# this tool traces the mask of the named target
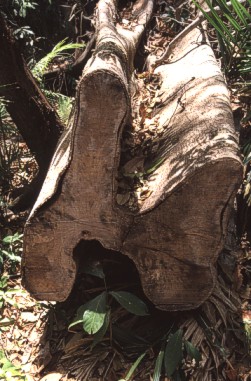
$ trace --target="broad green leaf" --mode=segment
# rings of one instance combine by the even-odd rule
[[[70,328],[78,324],[83,323],[83,315],[86,307],[86,303],[85,305],[83,305],[78,308],[76,316],[71,324],[70,324],[68,328]]]
[[[83,323],[83,315],[81,318],[77,318],[77,316],[68,327],[68,329],[69,329],[75,326],[75,325],[79,325],[77,324]]]
[[[69,325],[69,329],[70,328],[80,323],[84,324],[83,325],[84,331],[87,323],[87,329],[93,328],[97,322],[97,324],[96,328],[98,329],[94,332],[90,332],[86,331],[88,333],[96,333],[102,326],[104,322],[107,309],[106,302],[107,298],[107,294],[108,293],[104,292],[100,294],[100,295],[83,305],[78,308],[76,316],[72,323]],[[91,320],[92,321],[92,325],[90,327],[90,325]]]
[[[2,369],[6,371],[7,370],[8,370],[13,367],[13,365],[7,358],[3,359],[5,360],[3,363]]]
[[[107,294],[108,293],[104,292],[103,293],[87,303],[86,302],[85,309],[83,316],[83,327],[86,332],[90,334],[94,334],[100,330],[104,323],[107,310]]]
[[[92,347],[93,347],[101,341],[106,333],[107,330],[109,326],[110,320],[111,311],[109,308],[106,312],[104,322],[102,326],[94,335],[94,339]]]
[[[182,347],[182,330],[180,329],[177,331],[172,335],[170,335],[170,337],[166,346],[164,358],[164,361],[166,373],[168,377],[171,377],[174,372],[179,364],[180,364],[183,356]]]
[[[193,346],[194,345],[190,342],[186,340],[185,341],[185,347],[188,355],[193,359],[195,359],[197,366],[198,364],[201,360],[201,355],[197,348]]]
[[[155,365],[153,376],[153,381],[159,381],[161,376],[161,372],[163,363],[164,353],[164,348],[162,348],[159,353],[157,357],[157,359]]]
[[[119,304],[123,307],[128,311],[136,315],[141,316],[145,316],[149,314],[148,309],[146,305],[143,301],[133,294],[128,292],[123,291],[119,291],[117,292],[109,292],[109,294],[113,296]]]

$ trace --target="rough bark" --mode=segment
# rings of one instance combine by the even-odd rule
[[[159,122],[165,129],[164,137],[160,138],[158,155],[163,161],[154,174],[155,180],[148,182],[152,193],[145,201],[138,212],[134,213],[116,203],[117,173],[120,151],[121,132],[130,114],[130,79],[135,48],[150,14],[150,2],[142,1],[135,5],[144,8],[137,13],[139,26],[132,30],[124,30],[114,24],[115,5],[113,1],[100,0],[98,8],[97,19],[97,46],[93,57],[84,72],[78,88],[77,107],[73,124],[62,139],[55,154],[42,190],[26,225],[23,269],[25,285],[37,299],[63,300],[69,295],[76,276],[76,265],[73,255],[73,250],[81,240],[97,240],[106,248],[122,252],[133,260],[139,272],[145,293],[158,308],[166,310],[182,310],[196,308],[206,300],[213,290],[216,278],[214,264],[222,247],[226,231],[229,212],[236,190],[241,179],[241,164],[227,89],[224,80],[211,49],[205,42],[205,35],[197,28],[180,40],[174,50],[172,59],[168,65],[162,65],[154,70],[162,77],[162,102],[156,113],[159,117]]]
[[[41,172],[46,173],[60,136],[63,130],[63,126],[58,117],[55,111],[50,105],[32,76],[19,50],[16,42],[2,15],[0,14],[0,46],[1,50],[0,71],[0,96],[3,96],[7,101],[6,107],[13,120],[32,153],[34,154]]]

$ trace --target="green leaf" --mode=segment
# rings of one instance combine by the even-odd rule
[[[83,316],[85,309],[86,304],[84,305],[83,305],[78,308],[76,316],[71,324],[70,324],[68,328],[70,328],[81,323],[83,323]]]
[[[20,241],[23,236],[23,234],[19,234],[18,232],[13,235],[6,236],[3,240],[3,243],[6,244],[11,244],[15,242]]]
[[[7,287],[8,277],[4,276],[3,275],[0,279],[0,289],[5,289]]]
[[[153,376],[153,381],[159,381],[161,376],[161,372],[163,363],[164,353],[164,346],[160,351],[157,357],[157,359],[155,365]]]
[[[87,303],[86,303],[85,307],[85,311],[83,315],[83,327],[86,332],[90,334],[94,334],[100,330],[104,323],[107,310],[107,294],[108,293],[104,292],[103,293]]]
[[[4,327],[9,326],[15,323],[15,319],[7,318],[8,317],[1,319],[0,322],[0,327]]]
[[[13,236],[6,236],[3,240],[3,242],[4,244],[8,244],[13,242]]]
[[[234,10],[241,21],[244,25],[244,26],[248,26],[248,24],[246,18],[243,16],[246,15],[245,12],[246,11],[244,7],[241,6],[241,4],[236,0],[231,0],[231,2],[233,6]],[[243,13],[243,8],[244,8],[244,12]],[[249,15],[248,16],[249,18]]]
[[[73,322],[69,325],[69,329],[70,328],[80,323],[82,323],[85,331],[90,334],[94,334],[100,330],[104,323],[107,310],[107,292],[103,292],[95,298],[91,300],[85,304],[79,307],[77,311],[76,317]]]
[[[145,316],[149,314],[148,309],[146,305],[143,301],[133,294],[128,292],[122,291],[118,291],[120,292],[109,292],[109,294],[113,296],[119,304],[123,307],[128,311],[136,315],[141,316]]]
[[[6,371],[7,370],[8,370],[13,367],[13,365],[6,357],[4,360],[2,369]]]
[[[190,342],[186,340],[185,341],[185,346],[188,356],[189,356],[193,359],[195,359],[197,366],[198,364],[201,360],[201,355],[197,348],[193,346],[194,345]]]
[[[47,69],[50,63],[57,57],[68,55],[70,54],[66,52],[73,49],[78,49],[82,48],[86,45],[85,44],[75,43],[66,43],[67,39],[67,38],[55,45],[51,52],[50,52],[38,62],[36,64],[32,70],[32,73],[35,78],[39,81],[41,81],[43,76]]]
[[[20,263],[21,261],[21,257],[16,255],[15,254],[11,252],[7,252],[6,250],[2,250],[2,252],[8,259],[9,260],[13,262],[17,262]]]
[[[110,308],[106,311],[104,322],[102,326],[94,335],[94,340],[92,346],[93,347],[101,341],[106,333],[107,330],[109,326],[110,320],[111,311]]]
[[[168,377],[171,377],[174,372],[179,364],[180,364],[183,356],[182,347],[182,330],[180,329],[177,331],[172,335],[170,335],[170,337],[166,346],[164,358],[164,361],[166,373]]]
[[[231,42],[235,44],[235,40],[230,30],[226,27],[224,23],[218,15],[214,8],[210,2],[209,0],[205,0],[211,12],[211,15],[207,14],[204,10],[196,0],[192,0],[201,12],[203,13],[205,17],[211,24],[221,36],[223,38],[227,45],[230,45]]]

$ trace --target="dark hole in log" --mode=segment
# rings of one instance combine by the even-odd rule
[[[91,265],[96,268],[102,268],[105,275],[105,282],[108,289],[114,291],[112,290],[122,289],[126,291],[132,292],[145,299],[137,269],[133,261],[120,252],[104,248],[100,242],[96,240],[81,240],[74,249],[73,254],[78,267],[77,275],[74,287],[69,299],[71,299],[73,294],[75,295],[80,294],[84,298],[86,298],[84,294],[92,288],[104,287],[104,280],[100,278],[87,273]]]

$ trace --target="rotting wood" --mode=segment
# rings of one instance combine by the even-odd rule
[[[151,12],[152,2],[140,1],[137,5],[143,5],[143,12],[137,12],[139,26],[130,31],[114,25],[115,3],[110,0],[100,0],[97,12],[97,45],[94,55],[85,69],[78,88],[77,107],[73,124],[63,136],[52,161],[46,180],[26,226],[23,271],[24,284],[37,299],[63,300],[69,295],[75,279],[76,265],[73,255],[73,250],[81,240],[97,240],[106,248],[122,252],[133,260],[139,272],[145,294],[158,308],[166,310],[182,310],[196,308],[208,298],[214,287],[216,278],[214,264],[223,245],[230,207],[241,179],[241,161],[238,155],[238,143],[235,133],[227,88],[212,51],[206,42],[204,32],[195,28],[177,43],[173,52],[172,61],[155,69],[162,79],[162,105],[155,112],[165,129],[165,135],[160,139],[157,156],[162,158],[161,165],[154,172],[155,180],[148,183],[152,192],[136,213],[116,204],[117,173],[120,153],[120,142],[122,130],[130,115],[130,94],[132,66],[136,46]]]

